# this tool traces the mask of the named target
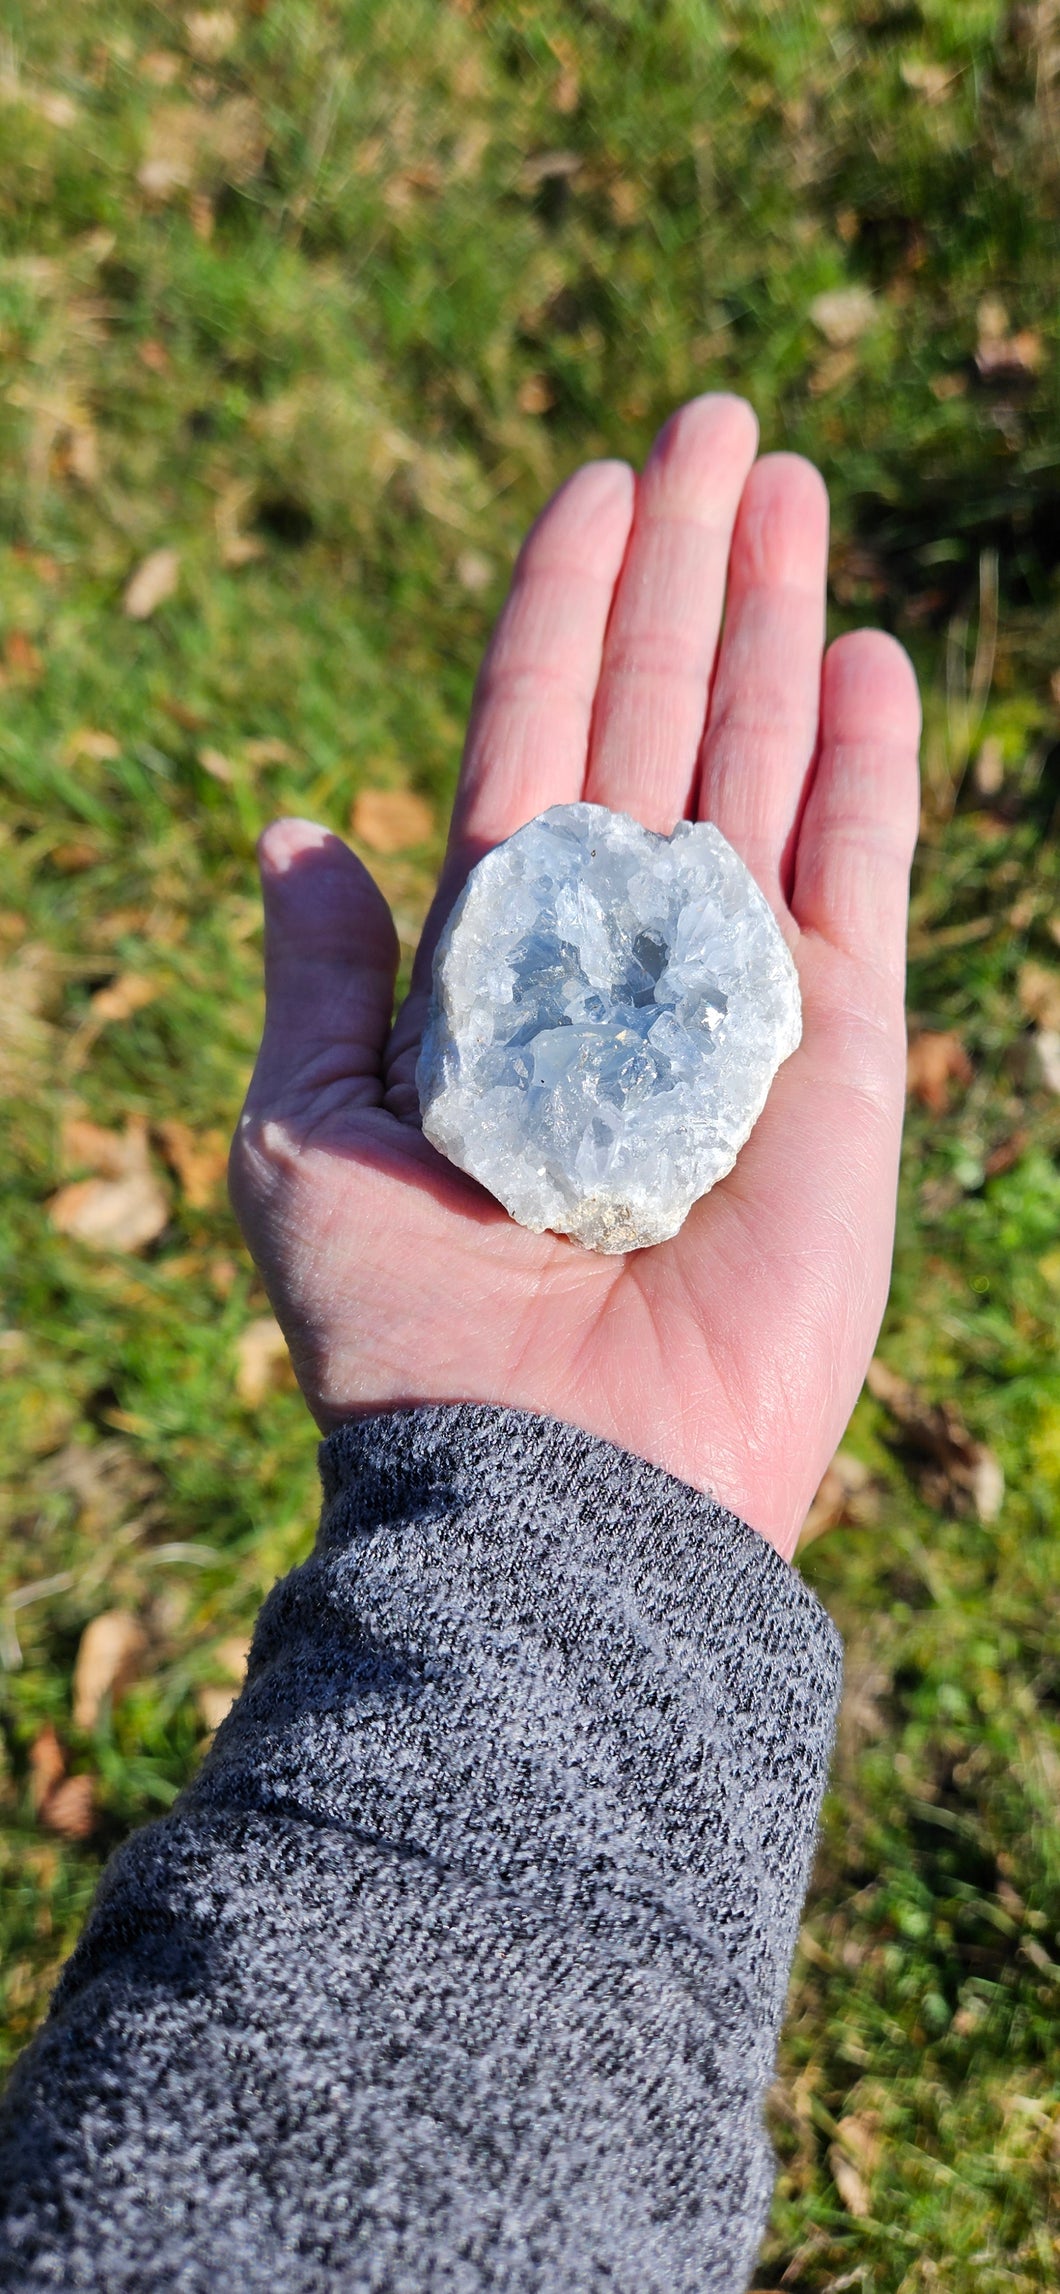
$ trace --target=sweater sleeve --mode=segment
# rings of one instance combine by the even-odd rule
[[[747,2285],[768,2208],[773,2169],[762,2118],[834,1725],[840,1666],[837,1634],[810,1590],[760,1537],[711,1500],[603,1441],[526,1413],[463,1405],[399,1411],[346,1425],[321,1447],[325,1505],[314,1554],[275,1589],[260,1615],[244,1690],[196,1778],[167,1817],[136,1834],[113,1859],[42,2031],[15,2069],[0,2135],[0,2287],[127,2294],[385,2294],[739,2294]]]

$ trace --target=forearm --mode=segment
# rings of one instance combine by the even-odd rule
[[[526,2289],[733,2290],[745,2286],[767,2206],[772,2167],[761,2123],[839,1689],[837,1638],[811,1594],[765,1543],[698,1493],[573,1428],[517,1413],[464,1407],[395,1414],[342,1429],[323,1449],[326,1507],[314,1557],[276,1589],[259,1621],[247,1686],[198,1778],[170,1817],[134,1838],[112,1865],[44,2032],[16,2074],[6,2121],[7,2263],[25,2287]]]

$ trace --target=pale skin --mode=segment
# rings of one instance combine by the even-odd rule
[[[722,1501],[788,1556],[862,1383],[887,1296],[904,1091],[904,958],[909,869],[918,817],[919,700],[904,651],[880,631],[860,630],[823,649],[828,500],[817,472],[792,454],[757,455],[756,419],[740,399],[713,394],[682,407],[661,432],[639,477],[620,461],[587,465],[551,500],[526,541],[478,682],[442,877],[417,956],[410,995],[391,1025],[398,942],[385,900],[342,840],[305,820],[277,820],[261,838],[267,1004],[263,1040],[231,1156],[233,1201],[288,1341],[305,1398],[320,1427],[399,1405],[477,1401],[552,1415],[612,1441]],[[474,859],[549,805],[585,797],[668,833],[680,817],[713,819],[740,852],[771,902],[800,971],[805,1030],[732,1174],[699,1202],[673,1241],[615,1258],[525,1230],[423,1139],[413,1078],[438,932]]]

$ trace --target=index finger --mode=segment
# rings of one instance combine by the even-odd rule
[[[485,657],[476,688],[442,876],[417,955],[412,984],[419,986],[428,976],[438,935],[468,872],[480,856],[552,804],[578,801],[583,794],[590,729],[608,618],[632,519],[634,480],[628,465],[610,460],[582,467],[555,495],[533,527],[517,561],[511,589]]]

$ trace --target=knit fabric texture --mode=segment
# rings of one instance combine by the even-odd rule
[[[122,2294],[482,2294],[743,2294],[764,2226],[774,2171],[762,2119],[839,1696],[839,1639],[815,1597],[763,1539],[710,1499],[598,1438],[527,1412],[463,1405],[402,1410],[344,1426],[321,1447],[325,1503],[314,1554],[275,1589],[260,1615],[244,1690],[196,1778],[167,1817],[136,1834],[111,1861],[44,2028],[15,2069],[0,2130],[0,2287]]]

